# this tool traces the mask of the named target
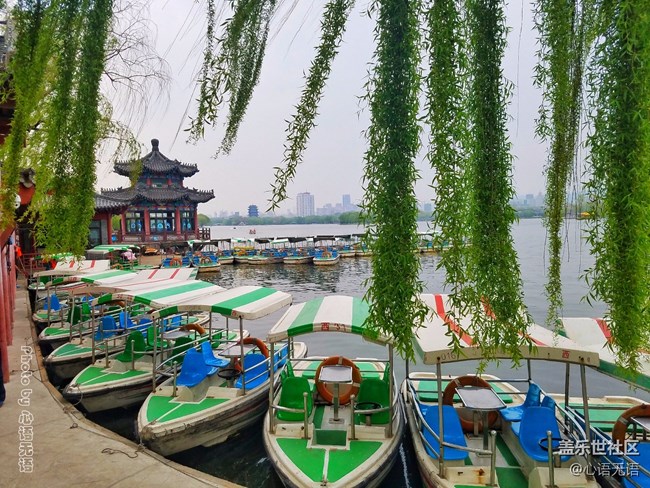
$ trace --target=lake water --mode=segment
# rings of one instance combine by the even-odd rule
[[[220,272],[210,277],[210,281],[224,287],[255,285],[272,287],[292,294],[295,303],[333,294],[363,296],[365,291],[364,282],[371,273],[370,258],[348,258],[331,267],[270,265],[266,266],[222,266]],[[245,486],[273,488],[282,486],[267,459],[263,446],[261,422],[224,444],[210,448],[197,448],[172,456],[173,460]],[[513,229],[513,235],[520,262],[526,304],[535,321],[540,324],[545,322],[546,306],[544,290],[547,261],[545,251],[545,231],[540,219],[521,220]],[[588,304],[583,298],[588,290],[581,276],[593,263],[581,233],[579,221],[571,220],[565,233],[565,255],[562,272],[564,287],[564,316],[601,317],[605,309],[602,303]],[[279,226],[256,226],[254,235],[249,232],[254,228],[243,226],[234,227],[218,226],[212,227],[212,238],[249,237],[275,237],[329,235],[342,235],[363,232],[359,227],[338,225],[283,225]],[[387,357],[384,348],[337,334],[315,334],[299,339],[307,342],[310,355],[331,355]],[[421,487],[409,440],[405,439],[396,465],[384,483],[386,487]],[[421,259],[421,278],[428,293],[443,292],[444,272],[436,270],[438,259],[434,254],[422,254]],[[548,391],[563,391],[564,379],[564,368],[549,362],[532,368],[535,379]],[[631,394],[630,389],[620,382],[595,372],[588,371],[589,395]],[[279,312],[268,317],[244,324],[251,334],[262,338],[284,312]],[[107,427],[127,435],[133,424],[115,420],[115,415],[98,415],[96,419]],[[508,364],[489,367],[487,372],[504,377],[526,377],[525,370],[513,373]],[[443,370],[452,374],[463,374],[475,371],[476,363],[467,362]],[[405,375],[405,362],[397,359],[395,371],[399,382]],[[573,370],[571,381],[575,394],[579,393],[579,379],[577,367]],[[420,223],[421,231],[427,231],[427,223]],[[641,392],[632,393],[644,397],[648,396]]]

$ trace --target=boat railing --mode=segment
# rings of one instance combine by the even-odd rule
[[[642,474],[650,479],[650,470],[642,465],[628,451],[630,444],[628,439],[622,446],[619,442],[614,442],[609,435],[605,434],[602,430],[594,426],[590,426],[592,445],[600,447],[601,452],[595,452],[592,458],[595,465],[594,469],[594,473],[604,477],[613,477],[618,475],[626,480],[628,484],[637,488],[641,488],[644,486],[636,481],[633,477],[634,474]],[[594,408],[599,409],[619,409],[621,407],[601,405],[590,406],[590,410]],[[580,414],[577,410],[574,414],[578,420],[581,420]],[[572,407],[569,407],[570,410],[576,410]]]
[[[399,395],[395,391],[392,404],[388,406],[370,409],[358,409],[354,408],[356,397],[353,393],[350,398],[350,403],[352,407],[350,410],[351,417],[350,428],[350,440],[356,440],[356,419],[355,415],[359,414],[368,416],[365,418],[369,419],[372,414],[380,413],[390,411],[390,420],[385,428],[387,437],[390,437],[390,433],[392,430],[390,427],[400,413],[399,406]]]
[[[410,378],[407,378],[407,387],[413,409],[416,414],[416,424],[419,436],[424,445],[435,455],[439,462],[439,476],[444,479],[444,448],[447,447],[470,453],[474,453],[480,455],[490,455],[490,485],[494,486],[496,482],[496,430],[490,430],[489,435],[489,443],[490,449],[486,450],[459,445],[442,440],[440,436],[430,427],[424,418],[417,397],[417,393]],[[426,429],[437,441],[440,447],[440,453],[426,440],[422,429]],[[436,405],[430,408],[438,408]]]

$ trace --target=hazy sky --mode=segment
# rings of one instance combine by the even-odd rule
[[[267,209],[274,166],[281,164],[286,125],[300,96],[304,72],[308,69],[319,38],[320,17],[325,0],[300,0],[285,25],[279,30],[280,16],[274,21],[260,80],[240,129],[236,146],[230,155],[213,157],[221,141],[225,116],[215,127],[206,129],[205,139],[194,145],[187,143],[188,115],[194,115],[197,93],[194,80],[201,62],[202,39],[205,28],[204,6],[192,0],[153,0],[149,11],[157,30],[157,49],[170,65],[172,82],[169,93],[152,102],[147,119],[139,133],[139,139],[149,152],[151,138],[158,138],[163,155],[188,163],[198,163],[199,174],[185,180],[188,187],[214,190],[215,199],[199,206],[199,211],[210,215],[221,210],[245,212],[249,204],[257,204],[261,211]],[[316,127],[312,132],[308,149],[288,192],[291,198],[282,206],[280,214],[289,209],[295,212],[295,195],[306,191],[314,194],[316,207],[341,202],[341,194],[350,194],[353,202],[359,202],[363,195],[362,182],[365,141],[363,134],[368,125],[368,112],[358,99],[363,93],[373,49],[372,29],[375,23],[364,14],[368,2],[359,2],[352,14],[321,103]],[[510,109],[512,119],[508,128],[515,158],[514,176],[515,188],[519,194],[543,192],[545,149],[534,136],[534,121],[540,101],[539,92],[531,85],[536,47],[530,4],[519,1],[508,6],[508,23],[511,28],[508,51],[504,63],[504,75],[515,84]],[[421,177],[416,189],[419,200],[426,203],[435,195],[430,185],[433,173],[421,156],[417,162]],[[128,180],[113,173],[107,163],[98,169],[98,186],[104,188],[128,185]]]

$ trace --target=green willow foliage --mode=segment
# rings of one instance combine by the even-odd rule
[[[368,144],[364,173],[365,192],[362,219],[367,228],[367,238],[373,252],[372,259],[373,274],[365,297],[372,303],[368,322],[374,329],[393,336],[396,349],[403,357],[413,359],[412,342],[413,328],[421,324],[427,312],[426,308],[416,297],[422,290],[422,284],[419,280],[420,262],[411,250],[417,247],[418,240],[416,223],[418,211],[414,186],[419,174],[415,167],[415,158],[419,148],[418,97],[420,78],[418,71],[420,42],[418,24],[418,16],[421,6],[419,1],[388,0],[376,3],[377,25],[375,31],[376,48],[374,69],[371,76],[368,97],[371,115],[371,125],[367,132]]]
[[[215,39],[215,11],[214,0],[208,0],[208,23],[203,67],[200,77],[200,92],[197,116],[192,122],[189,135],[195,140],[203,137],[205,124],[215,125],[227,94],[229,98],[228,117],[225,134],[219,152],[229,153],[235,143],[238,130],[258,81],[267,41],[270,21],[277,4],[276,0],[232,0],[233,16],[226,22],[223,39]],[[213,54],[215,42],[218,46],[218,55]]]
[[[590,138],[592,175],[588,188],[596,218],[591,221],[588,239],[596,256],[595,267],[588,272],[593,295],[609,304],[608,316],[612,333],[612,347],[616,352],[621,365],[630,370],[638,370],[641,349],[647,350],[650,333],[649,307],[650,287],[650,174],[650,10],[650,1],[620,0],[600,14],[606,25],[598,39],[594,65],[590,74],[590,85],[593,89],[593,133]]]
[[[467,265],[465,257],[465,246],[468,241],[467,208],[468,183],[466,177],[467,158],[464,148],[468,145],[467,112],[465,96],[468,72],[467,61],[467,47],[464,42],[466,25],[456,0],[437,0],[430,3],[425,13],[426,25],[426,44],[430,65],[426,83],[427,121],[430,127],[429,151],[428,158],[435,174],[432,186],[436,191],[434,202],[433,228],[437,230],[438,246],[448,242],[447,250],[440,257],[438,268],[444,270],[453,301],[460,296],[459,292],[467,280],[465,272]],[[457,309],[460,304],[455,301],[452,308]]]
[[[38,214],[36,239],[39,245],[44,246],[48,252],[69,251],[79,256],[83,255],[87,244],[87,230],[94,213],[95,151],[103,122],[98,109],[100,101],[99,88],[104,66],[106,44],[113,13],[113,0],[56,0],[49,2],[20,2],[11,14],[16,23],[16,48],[10,68],[11,86],[15,94],[16,106],[11,135],[3,148],[5,156],[5,171],[11,175],[28,160],[38,176],[37,192],[32,202],[32,211]],[[15,188],[17,184],[3,172],[3,189]]]
[[[567,200],[566,196],[575,170],[582,102],[583,75],[587,52],[587,41],[584,37],[591,31],[590,26],[593,20],[593,5],[591,1],[541,0],[537,3],[536,26],[539,33],[540,49],[535,81],[542,89],[544,98],[537,127],[537,135],[550,143],[546,173],[546,188],[545,223],[547,228],[549,252],[548,281],[545,288],[549,303],[547,315],[547,325],[557,329],[563,302],[562,297],[561,268],[562,234]]]
[[[44,76],[49,55],[49,41],[51,34],[53,18],[48,13],[49,2],[41,0],[25,0],[18,3],[13,13],[15,28],[20,34],[16,40],[10,66],[12,95],[16,103],[12,123],[12,131],[5,141],[2,174],[1,202],[2,208],[0,222],[3,227],[12,225],[14,216],[14,196],[19,183],[22,151],[29,133],[35,124],[33,115],[44,94]]]
[[[467,282],[456,299],[462,304],[461,314],[472,313],[474,320],[468,331],[480,346],[486,358],[492,357],[501,349],[507,350],[515,361],[521,358],[520,346],[532,346],[526,331],[531,319],[525,311],[519,266],[510,231],[515,215],[509,203],[514,194],[511,178],[512,160],[505,129],[507,116],[506,101],[510,94],[510,87],[504,80],[501,65],[506,44],[507,31],[502,0],[467,0],[467,15],[469,30],[469,64],[471,68],[468,101],[468,116],[471,130],[467,174],[469,184],[468,233],[471,245],[465,248],[467,262],[466,273]]]
[[[287,197],[286,189],[289,182],[294,178],[297,166],[302,160],[302,156],[307,144],[311,129],[315,126],[318,104],[321,99],[324,87],[331,70],[331,64],[337,53],[345,28],[346,21],[354,4],[354,0],[332,0],[326,5],[321,25],[321,42],[316,51],[316,56],[312,62],[300,100],[296,108],[296,113],[288,124],[287,130],[288,134],[285,146],[283,167],[275,167],[275,183],[272,187],[273,193],[270,203],[270,209],[276,209]]]

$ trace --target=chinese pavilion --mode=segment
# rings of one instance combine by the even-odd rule
[[[196,164],[187,164],[167,158],[159,151],[159,140],[152,139],[152,151],[139,160],[117,162],[113,170],[120,175],[130,177],[141,168],[140,175],[136,184],[130,188],[102,189],[100,195],[115,205],[122,202],[128,204],[121,213],[121,230],[117,240],[125,242],[140,242],[196,239],[199,235],[197,206],[214,198],[213,190],[205,191],[184,187],[183,179],[192,176],[199,171]]]

